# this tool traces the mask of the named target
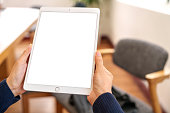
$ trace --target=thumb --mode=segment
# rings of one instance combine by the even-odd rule
[[[30,54],[32,47],[31,43],[29,46],[23,53],[19,59],[19,60],[21,63],[25,63],[27,60]]]
[[[100,52],[98,50],[96,53],[95,59],[96,67],[96,71],[100,71],[103,67],[103,60]]]

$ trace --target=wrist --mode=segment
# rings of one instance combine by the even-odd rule
[[[15,98],[18,94],[16,88],[15,89],[9,79],[8,77],[6,80],[7,84],[14,96]]]
[[[103,92],[99,92],[95,93],[95,97],[92,99],[91,104],[92,106],[96,100],[102,95],[106,93],[111,93],[112,95],[112,92],[110,91],[101,91]]]
[[[100,91],[96,92],[96,96],[97,98],[101,95],[105,93],[112,93],[112,91],[110,90],[101,90],[100,88]]]

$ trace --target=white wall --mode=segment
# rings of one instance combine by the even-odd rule
[[[115,0],[113,3],[113,7],[114,9],[112,13],[112,27],[113,33],[111,38],[112,42],[116,44],[120,39],[127,38],[131,38],[143,40],[151,42],[161,46],[162,47],[168,51],[170,57],[170,15],[160,13],[145,9],[136,7],[122,3],[119,2]],[[158,95],[161,102],[165,109],[170,113],[170,106],[169,108],[170,102],[170,91],[168,91],[170,87],[170,80],[166,80],[158,86]],[[170,68],[170,58],[169,59],[166,66]]]
[[[103,0],[103,2],[101,2],[99,6],[100,8],[101,15],[100,16],[100,26],[98,27],[100,27],[99,31],[100,37],[102,35],[111,36],[112,34],[111,24],[110,24],[112,20],[111,19],[111,13],[109,13],[113,10],[111,10],[112,6],[112,4],[111,4],[113,0]]]

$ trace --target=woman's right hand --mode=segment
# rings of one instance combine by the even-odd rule
[[[92,106],[93,104],[98,97],[102,94],[107,92],[111,93],[112,82],[113,80],[113,75],[105,68],[103,64],[103,60],[100,52],[96,52],[95,59],[96,64],[96,68],[93,78],[93,88],[89,96],[87,97],[89,102],[90,102]]]

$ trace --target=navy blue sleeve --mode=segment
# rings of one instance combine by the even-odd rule
[[[124,113],[122,109],[117,101],[114,96],[110,93],[105,93],[101,95],[96,99],[96,100],[93,105],[93,112],[96,113]]]
[[[15,98],[12,92],[8,86],[6,82],[6,80],[3,80],[0,84],[0,113],[4,113],[10,105],[14,104],[16,102],[20,99],[20,96],[16,96]]]

